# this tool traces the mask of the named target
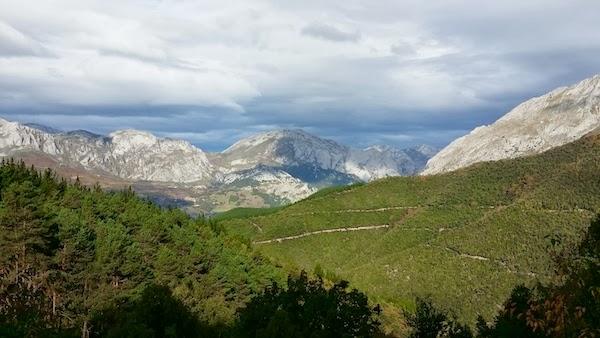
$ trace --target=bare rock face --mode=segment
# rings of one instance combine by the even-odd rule
[[[301,172],[307,175],[312,174],[316,177],[325,171],[333,172],[352,180],[368,181],[388,176],[403,176],[416,174],[423,168],[426,162],[435,152],[433,148],[426,146],[404,149],[398,149],[386,146],[374,146],[363,149],[354,149],[337,143],[331,140],[320,138],[300,130],[290,130],[286,129],[262,133],[240,140],[214,158],[225,171],[232,172],[252,168],[258,165],[289,168],[294,168],[294,172]]]
[[[239,141],[221,153],[223,166],[236,170],[249,168],[259,165],[266,165],[289,166],[307,164],[312,164],[316,167],[324,169],[342,170],[345,155],[348,151],[346,147],[329,140],[323,139],[299,130],[283,129],[257,134]]]
[[[582,137],[600,127],[600,74],[569,87],[561,87],[545,95],[531,99],[521,104],[491,125],[478,127],[465,136],[457,139],[429,160],[422,175],[436,174],[449,171],[468,166],[474,163],[519,157],[542,152],[546,150],[572,142]]]
[[[100,170],[126,179],[171,182],[190,182],[210,179],[214,175],[215,169],[207,159],[206,154],[186,141],[158,138],[151,134],[132,130],[117,131],[105,137],[84,131],[60,132],[52,132],[0,119],[0,154],[6,157],[20,151],[37,151],[54,156],[61,162],[71,165],[79,165],[87,169]]]

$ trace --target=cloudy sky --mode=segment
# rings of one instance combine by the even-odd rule
[[[403,146],[425,143],[441,146],[478,125],[490,123],[523,100],[600,73],[600,0],[410,1],[364,0],[208,1],[168,0],[0,0],[0,116],[8,119],[41,123],[62,129],[86,129],[101,133],[121,128],[143,129],[165,136],[185,138],[207,150],[220,150],[238,138],[263,130],[278,128],[299,128],[358,147],[379,143]]]

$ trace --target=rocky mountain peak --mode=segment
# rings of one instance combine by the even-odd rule
[[[571,86],[558,88],[544,95],[533,98],[521,104],[491,125],[477,127],[467,135],[457,139],[429,160],[423,174],[434,174],[454,170],[477,162],[498,160],[508,158],[512,158],[537,153],[577,140],[600,126],[600,76],[597,75]]]

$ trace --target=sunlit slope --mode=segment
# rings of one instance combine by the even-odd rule
[[[257,217],[230,219],[223,223],[228,230],[247,236],[268,255],[288,268],[303,268],[311,271],[318,265],[330,276],[348,279],[356,286],[366,291],[377,301],[410,307],[415,296],[430,294],[439,304],[458,309],[460,317],[472,321],[480,313],[489,317],[516,283],[547,279],[553,273],[549,251],[553,237],[560,236],[563,244],[575,241],[591,217],[600,208],[600,136],[589,136],[576,142],[530,157],[479,164],[456,172],[435,176],[390,178],[344,190],[334,191],[304,200],[272,214]]]

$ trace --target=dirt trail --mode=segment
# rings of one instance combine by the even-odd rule
[[[258,231],[262,233],[263,231],[263,229],[256,223],[252,221],[251,220],[251,224],[256,228],[257,228]]]
[[[326,229],[304,233],[297,235],[282,237],[268,240],[258,241],[253,242],[253,244],[265,244],[277,242],[279,243],[283,241],[297,239],[309,236],[326,233],[345,232],[367,230],[380,229],[384,228],[388,228],[391,226],[388,224],[384,224],[382,225],[361,226],[357,227],[348,227],[342,228]]]
[[[396,206],[392,207],[388,207],[373,209],[347,209],[341,210],[323,211],[292,213],[289,215],[294,216],[309,215],[324,214],[333,214],[356,213],[360,213],[379,212],[393,210],[402,210],[415,209],[420,208],[417,206]]]

